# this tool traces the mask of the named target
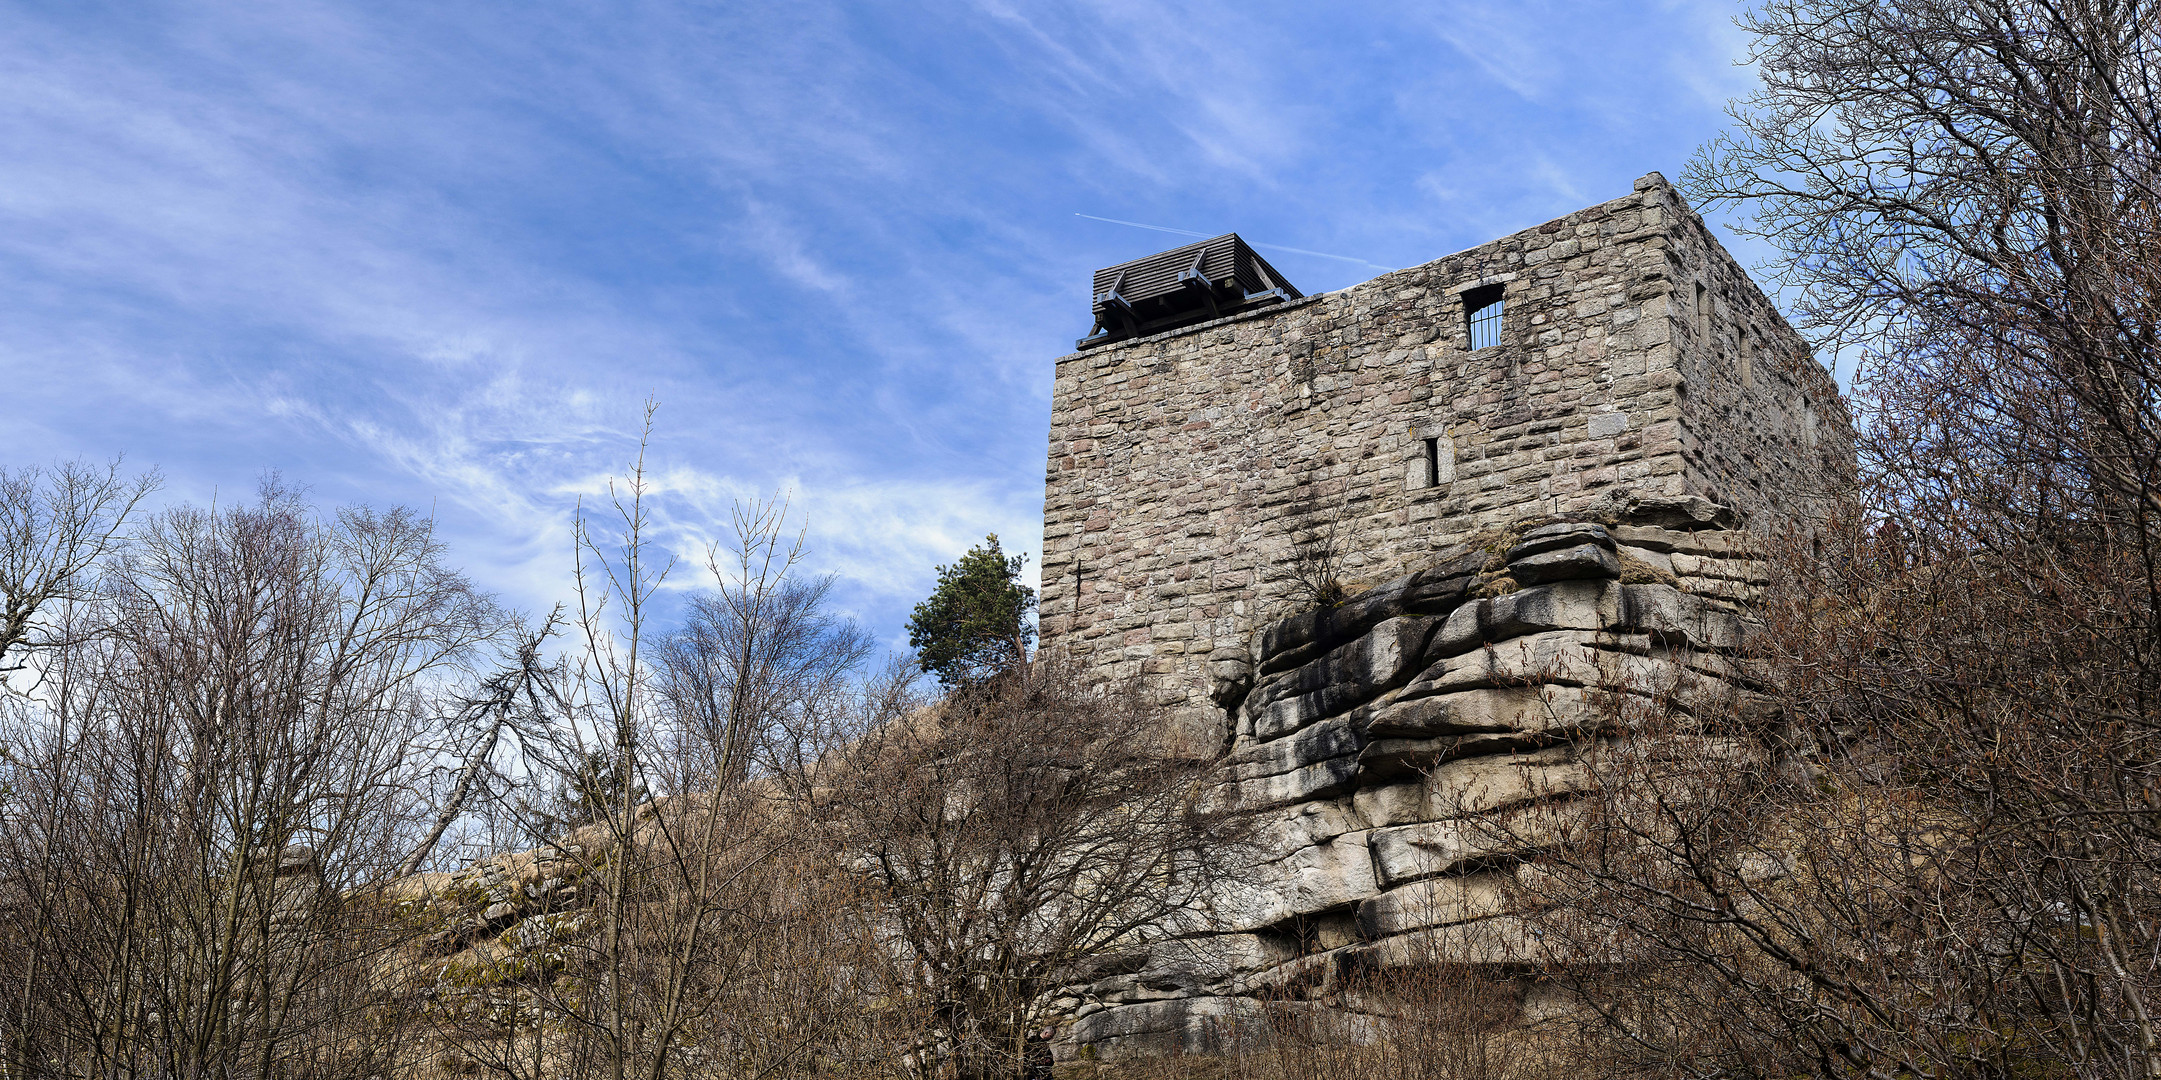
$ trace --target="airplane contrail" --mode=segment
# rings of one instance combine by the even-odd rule
[[[1324,258],[1352,263],[1383,271],[1392,271],[1400,268],[1385,266],[1358,258],[1314,251],[1292,247],[1248,241],[1252,247]],[[1087,219],[1185,236],[1206,239],[1213,234],[1096,216],[1077,212],[1073,215]]]

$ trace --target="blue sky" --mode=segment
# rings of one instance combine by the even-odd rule
[[[1266,253],[1305,292],[1342,288],[1622,194],[1646,170],[1674,174],[1749,81],[1728,3],[1019,3],[359,2],[0,2],[0,355],[12,407],[0,429],[0,463],[114,455],[165,472],[164,500],[243,496],[268,468],[309,487],[318,502],[431,507],[460,564],[515,607],[543,611],[567,592],[571,506],[629,460],[643,398],[661,401],[654,451],[664,541],[694,564],[735,498],[784,489],[807,526],[813,568],[839,575],[839,602],[892,644],[934,571],[988,531],[1032,554],[1037,547],[1051,363],[1086,329],[1089,272],[1182,242],[1178,237],[1084,217],[1121,219],[1330,254]]]

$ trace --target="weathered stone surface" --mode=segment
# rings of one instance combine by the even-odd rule
[[[1769,582],[1768,568],[1762,561],[1751,559],[1726,559],[1675,552],[1671,557],[1672,570],[1681,577],[1714,578],[1760,585]]]
[[[1470,862],[1502,855],[1525,853],[1552,842],[1559,832],[1565,810],[1549,806],[1535,805],[1499,815],[1425,823],[1374,830],[1369,837],[1372,867],[1381,886],[1388,889],[1409,881],[1457,871]]]
[[[1618,578],[1622,569],[1616,554],[1608,547],[1595,544],[1582,544],[1574,547],[1531,555],[1509,562],[1507,573],[1521,585],[1527,587],[1565,579]]]
[[[1428,662],[1466,652],[1481,645],[1552,630],[1598,630],[1613,625],[1620,616],[1620,586],[1606,581],[1573,580],[1528,588],[1497,597],[1466,603],[1449,616],[1427,646],[1425,657]]]
[[[1235,895],[1219,901],[1219,907],[1231,920],[1230,930],[1249,930],[1272,926],[1290,918],[1342,907],[1375,894],[1379,890],[1366,831],[1340,835],[1329,841],[1296,850],[1285,858],[1260,868],[1255,885],[1237,885]]]
[[[1745,534],[1727,530],[1689,531],[1673,530],[1650,525],[1627,524],[1614,527],[1609,532],[1617,543],[1660,553],[1682,553],[1701,556],[1730,557],[1747,557],[1753,544]]]
[[[1161,1056],[1181,1052],[1220,1052],[1219,1036],[1229,1021],[1258,1015],[1258,1004],[1249,998],[1205,997],[1140,1003],[1098,1011],[1075,1022],[1071,1035],[1075,1042],[1095,1048],[1097,1058],[1114,1061],[1139,1057]]]
[[[1429,617],[1398,617],[1383,621],[1365,634],[1303,666],[1264,680],[1247,696],[1244,711],[1252,720],[1246,732],[1261,740],[1277,738],[1368,701],[1386,689],[1404,682],[1418,667],[1428,639],[1441,620]]]
[[[1713,597],[1739,605],[1754,605],[1763,599],[1763,586],[1742,581],[1708,577],[1685,576],[1678,578],[1679,586],[1686,591],[1697,595]]]
[[[1263,820],[1270,826],[1257,838],[1260,848],[1258,858],[1263,862],[1277,862],[1303,849],[1327,844],[1340,837],[1365,831],[1368,826],[1353,808],[1349,799],[1330,799],[1307,802],[1269,813]]]
[[[1225,768],[1232,779],[1245,780],[1278,775],[1339,758],[1354,757],[1366,741],[1364,735],[1343,718],[1337,717],[1308,727],[1287,738],[1242,746],[1226,759]]]
[[[1586,543],[1611,549],[1614,545],[1604,526],[1593,522],[1560,522],[1527,530],[1506,554],[1506,561],[1512,564],[1531,556],[1578,546]]]
[[[1441,738],[1377,740],[1369,743],[1358,758],[1362,779],[1377,783],[1388,783],[1421,773],[1461,746],[1463,739],[1459,737],[1439,737]]]
[[[1608,512],[1628,520],[1631,524],[1680,531],[1711,529],[1728,530],[1736,528],[1737,516],[1733,508],[1716,503],[1699,495],[1664,495],[1630,491],[1617,493],[1609,502]]]
[[[1459,690],[1518,687],[1542,684],[1597,686],[1629,674],[1622,666],[1626,656],[1600,649],[1600,645],[1621,645],[1626,635],[1600,631],[1560,630],[1529,635],[1443,659],[1426,669],[1406,688],[1403,697],[1444,694]]]
[[[1230,805],[1250,812],[1271,807],[1295,805],[1350,792],[1356,786],[1362,770],[1359,758],[1352,756],[1323,761],[1286,772],[1238,781],[1233,784]]]
[[[1368,962],[1383,967],[1411,967],[1436,964],[1528,965],[1586,961],[1596,959],[1560,950],[1555,943],[1549,943],[1531,920],[1509,914],[1484,919],[1415,931],[1384,938],[1367,949]]]
[[[1617,554],[1621,567],[1621,582],[1633,584],[1660,584],[1677,587],[1678,581],[1672,571],[1670,555],[1663,552],[1623,545],[1617,548]]]
[[[1451,877],[1435,878],[1400,886],[1359,904],[1357,918],[1366,938],[1380,938],[1415,930],[1464,922],[1507,913],[1511,898],[1507,890],[1516,878],[1513,869]]]
[[[1619,623],[1630,628],[1646,631],[1665,644],[1685,644],[1694,648],[1733,651],[1745,648],[1750,638],[1761,631],[1761,623],[1724,606],[1664,586],[1624,585],[1620,587]]]
[[[1237,708],[1253,684],[1253,667],[1249,653],[1243,646],[1234,645],[1217,648],[1209,656],[1209,673],[1211,678],[1210,699],[1221,708],[1232,710]]]
[[[1591,774],[1579,757],[1583,750],[1574,745],[1560,745],[1523,753],[1460,758],[1438,765],[1427,778],[1422,817],[1428,821],[1452,819],[1484,814],[1523,802],[1579,793],[1591,787]]]
[[[1547,686],[1500,686],[1398,701],[1373,719],[1368,729],[1369,739],[1412,738],[1491,732],[1546,732],[1551,730],[1580,728],[1590,718],[1581,687]]]
[[[1263,677],[1295,667],[1391,618],[1414,613],[1444,614],[1457,604],[1485,558],[1482,552],[1464,551],[1445,557],[1434,566],[1387,581],[1334,607],[1311,610],[1265,626],[1255,633],[1250,655],[1258,659],[1257,670]]]
[[[1418,780],[1406,780],[1395,783],[1360,787],[1353,796],[1354,809],[1361,820],[1371,827],[1378,828],[1421,821],[1425,797],[1424,784]]]

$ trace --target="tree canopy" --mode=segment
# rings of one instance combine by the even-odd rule
[[[1005,556],[994,533],[950,566],[938,566],[938,583],[931,596],[916,607],[909,622],[909,640],[923,671],[935,674],[946,687],[977,683],[1025,658],[1036,634],[1029,617],[1037,602],[1035,591],[1019,581],[1026,555]]]

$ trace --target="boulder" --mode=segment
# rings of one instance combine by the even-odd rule
[[[1262,743],[1247,744],[1232,753],[1225,761],[1225,767],[1231,777],[1241,781],[1283,774],[1336,759],[1354,757],[1366,742],[1364,733],[1356,729],[1344,718],[1335,718],[1306,727],[1290,737]]]
[[[1235,711],[1253,685],[1253,668],[1248,650],[1241,646],[1229,646],[1215,649],[1208,655],[1208,668],[1211,678],[1210,698],[1218,707]]]
[[[1212,1052],[1220,1049],[1219,1033],[1241,1017],[1257,1016],[1259,1004],[1249,999],[1224,997],[1174,999],[1131,1004],[1097,1011],[1076,1021],[1069,1034],[1074,1043],[1093,1047],[1097,1056],[1107,1060],[1168,1056],[1181,1053]]]
[[[1448,658],[1431,666],[1404,690],[1403,699],[1470,689],[1520,687],[1545,683],[1578,686],[1598,686],[1621,673],[1614,668],[1614,657],[1603,654],[1598,646],[1621,636],[1599,631],[1561,630],[1521,637]]]
[[[1334,607],[1313,610],[1258,628],[1250,652],[1257,676],[1262,677],[1297,666],[1388,619],[1407,614],[1445,614],[1456,606],[1486,559],[1484,551],[1458,548],[1429,568],[1385,582]]]
[[[1366,832],[1356,832],[1292,852],[1288,857],[1259,868],[1253,881],[1235,884],[1235,895],[1218,899],[1218,910],[1234,931],[1262,929],[1296,917],[1343,907],[1376,894],[1378,887]]]
[[[1435,768],[1426,779],[1423,815],[1426,820],[1441,820],[1484,814],[1529,801],[1579,793],[1591,787],[1592,779],[1586,764],[1579,759],[1579,747],[1562,744],[1525,753],[1465,757],[1448,761]]]
[[[1421,662],[1428,638],[1441,620],[1430,617],[1398,617],[1381,622],[1365,634],[1307,664],[1264,680],[1246,696],[1240,732],[1259,740],[1279,738],[1354,707],[1407,680]]]
[[[1541,732],[1582,727],[1589,714],[1582,688],[1553,686],[1501,686],[1397,701],[1371,719],[1367,733],[1370,739],[1411,738],[1491,732]]]
[[[1447,757],[1461,752],[1465,739],[1461,737],[1439,737],[1424,739],[1391,739],[1371,741],[1359,756],[1360,776],[1363,782],[1391,783],[1405,777],[1422,774]]]
[[[1531,556],[1588,544],[1612,549],[1615,544],[1603,526],[1593,522],[1561,522],[1527,530],[1506,553],[1505,561],[1513,563]]]
[[[1299,849],[1330,842],[1341,836],[1363,831],[1367,827],[1346,801],[1316,801],[1301,806],[1279,818],[1273,838],[1277,843],[1273,850],[1287,855]]]
[[[1699,496],[1673,496],[1647,495],[1629,491],[1615,491],[1608,497],[1608,513],[1622,523],[1682,531],[1734,528],[1739,521],[1732,509]]]
[[[1622,569],[1617,556],[1609,546],[1587,543],[1572,547],[1532,554],[1509,563],[1507,573],[1523,588],[1558,580],[1579,579],[1618,578]]]
[[[1353,796],[1353,806],[1358,817],[1368,825],[1377,828],[1413,823],[1425,820],[1422,813],[1425,794],[1423,782],[1416,780],[1408,780],[1390,784],[1361,786]]]
[[[1436,878],[1397,887],[1359,904],[1356,918],[1365,938],[1382,938],[1414,930],[1461,923],[1506,913],[1510,902],[1509,890],[1516,877],[1513,868],[1453,877]]]
[[[1324,761],[1282,773],[1239,781],[1231,786],[1230,805],[1246,810],[1257,810],[1330,798],[1353,790],[1361,772],[1360,760],[1354,756]]]
[[[1653,584],[1677,587],[1679,583],[1671,568],[1669,555],[1640,548],[1623,545],[1616,550],[1621,568],[1620,580],[1626,584]]]
[[[1721,605],[1706,602],[1703,598],[1659,585],[1624,585],[1620,587],[1619,624],[1649,633],[1657,643],[1723,651],[1743,650],[1752,636],[1762,631],[1762,624]]]
[[[1551,844],[1560,834],[1565,807],[1534,805],[1474,820],[1439,821],[1375,830],[1370,834],[1371,863],[1382,888],[1390,888],[1414,880],[1460,871],[1466,864],[1503,855],[1525,854]]]
[[[1767,584],[1769,580],[1768,566],[1760,560],[1744,558],[1722,558],[1692,555],[1676,552],[1671,556],[1672,572],[1681,577],[1715,578],[1758,585]]]
[[[1608,531],[1617,543],[1659,553],[1680,553],[1703,556],[1730,557],[1744,557],[1750,553],[1752,538],[1744,532],[1713,530],[1692,532],[1666,529],[1653,526],[1619,525]]]
[[[1512,640],[1443,660],[1427,669],[1401,691],[1398,705],[1421,698],[1477,689],[1551,685],[1650,695],[1704,691],[1706,678],[1744,688],[1752,685],[1748,672],[1738,661],[1718,653],[1690,651],[1653,653],[1651,634],[1637,631],[1555,631]]]
[[[1572,580],[1522,589],[1516,592],[1464,604],[1451,614],[1430,640],[1424,654],[1428,662],[1466,652],[1481,645],[1546,631],[1567,629],[1596,630],[1613,625],[1619,615],[1620,586],[1607,580]]]
[[[1548,943],[1536,924],[1517,915],[1499,915],[1488,918],[1404,933],[1380,940],[1365,948],[1365,962],[1383,968],[1403,968],[1445,964],[1515,966],[1556,963],[1586,957],[1559,954],[1560,942]]]

